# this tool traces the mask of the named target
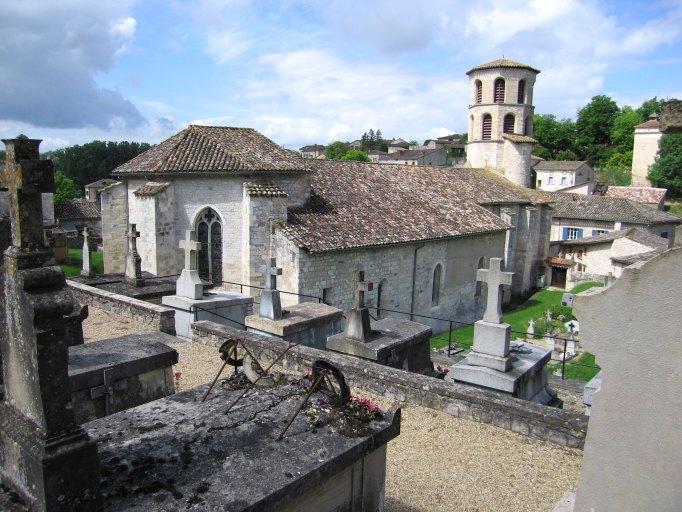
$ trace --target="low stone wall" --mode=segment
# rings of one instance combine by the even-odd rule
[[[148,325],[155,326],[159,331],[175,335],[175,310],[169,308],[107,291],[88,285],[67,279],[67,283],[77,302],[125,316],[133,318]]]
[[[336,365],[343,371],[350,386],[399,401],[443,411],[454,416],[492,424],[521,434],[538,438],[563,446],[582,448],[587,430],[588,418],[581,414],[548,407],[515,398],[493,391],[456,383],[447,382],[427,376],[392,368],[349,356],[300,345],[289,350],[280,363],[289,371],[301,373],[307,371],[314,360],[324,358]],[[206,321],[200,321],[193,324],[193,341],[218,347],[227,338],[237,339],[244,343],[253,354],[264,361],[272,361],[287,348],[287,341],[242,331]]]

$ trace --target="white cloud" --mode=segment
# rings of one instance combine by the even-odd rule
[[[228,115],[218,116],[193,120],[188,124],[211,126],[218,126],[230,124],[235,120],[234,116]]]
[[[206,36],[207,51],[218,63],[223,64],[234,60],[242,55],[251,47],[252,43],[250,39],[241,31],[224,31],[212,30]]]

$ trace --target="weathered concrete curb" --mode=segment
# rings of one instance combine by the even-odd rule
[[[282,366],[294,372],[303,372],[308,370],[314,360],[324,358],[336,365],[343,371],[351,387],[404,402],[443,411],[454,416],[495,425],[525,435],[545,440],[558,445],[577,448],[583,447],[589,419],[582,414],[548,407],[518,399],[497,392],[456,383],[447,382],[423,375],[392,368],[349,356],[300,345],[289,350],[282,360]],[[218,347],[227,338],[239,339],[258,357],[262,357],[264,361],[272,361],[286,349],[288,343],[279,339],[237,330],[208,321],[198,321],[193,324],[193,341]]]
[[[148,325],[156,327],[159,331],[175,335],[175,310],[162,306],[107,291],[88,285],[80,283],[67,279],[67,283],[77,302],[132,318]]]

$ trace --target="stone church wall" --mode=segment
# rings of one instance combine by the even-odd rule
[[[632,186],[652,186],[647,177],[650,166],[654,163],[659,150],[659,143],[662,133],[657,129],[636,129],[635,133],[633,150],[632,171]]]
[[[466,322],[473,322],[481,317],[485,305],[481,297],[475,297],[476,286],[475,279],[479,258],[500,257],[504,252],[505,231],[494,234],[471,236],[447,240],[426,242],[424,246],[418,249],[420,244],[407,244],[316,254],[310,254],[301,250],[297,259],[300,279],[298,293],[322,297],[326,294],[331,305],[347,311],[352,305],[356,270],[365,270],[365,279],[374,283],[374,290],[366,295],[367,303],[375,307],[381,282],[381,307],[410,313],[414,293],[414,313]],[[432,300],[434,269],[438,263],[442,266],[440,293],[437,305]],[[448,324],[415,316],[414,320],[431,326],[436,333],[447,329]],[[417,260],[414,292],[412,286],[412,275],[415,250],[417,248]],[[383,315],[409,319],[409,315],[386,312]],[[295,270],[295,264],[286,263],[284,274],[290,269]],[[287,261],[287,256],[283,254],[279,261]]]

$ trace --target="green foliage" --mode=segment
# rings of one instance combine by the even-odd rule
[[[61,171],[56,171],[54,175],[55,186],[54,197],[54,203],[59,204],[69,199],[83,196],[81,190],[72,179],[68,177]]]
[[[676,200],[668,200],[665,205],[665,209],[670,213],[679,217],[682,217],[682,201]]]
[[[566,362],[565,369],[565,378],[587,382],[593,378],[598,373],[600,369],[595,362],[595,355],[585,352],[575,358]],[[563,364],[559,363],[555,363],[548,365],[548,369],[552,374],[557,370],[561,370]]]
[[[561,150],[556,153],[555,159],[561,161],[568,161],[577,160],[579,159],[577,154],[574,151],[567,149],[563,150]]]
[[[619,152],[627,152],[632,150],[634,141],[634,127],[643,122],[641,114],[637,110],[625,105],[614,121],[610,136],[612,144],[616,147]]]
[[[341,156],[340,160],[351,161],[358,161],[369,162],[370,160],[366,152],[359,149],[351,149]]]
[[[563,306],[560,304],[555,304],[549,307],[550,314],[553,319],[557,319],[563,322],[567,322],[575,319],[570,306]]]
[[[383,140],[383,136],[379,128],[376,132],[372,129],[368,130],[370,131],[364,133],[361,138],[361,146],[364,151],[374,150],[378,150],[387,151],[387,143]]]
[[[649,180],[657,186],[667,188],[673,196],[682,195],[682,133],[669,133],[662,136],[659,143],[659,155],[657,159],[650,169],[648,175]]]
[[[587,147],[595,145],[607,145],[611,144],[611,133],[615,120],[618,115],[620,110],[615,102],[610,97],[603,95],[593,96],[591,101],[586,106],[579,110],[576,125],[578,133],[578,143]]]
[[[643,120],[648,119],[651,115],[655,114],[656,115],[660,114],[661,106],[662,101],[655,97],[654,98],[644,101],[640,107],[637,110]]]
[[[626,186],[631,184],[631,173],[632,157],[633,151],[629,150],[623,153],[619,151],[614,150],[601,168],[597,169],[597,177],[598,181],[611,185],[622,186]]]
[[[463,133],[465,134],[460,135],[459,140],[458,139],[459,144],[466,144],[468,141],[468,133]]]
[[[336,160],[340,159],[345,153],[349,151],[350,147],[350,143],[339,141],[335,141],[326,146],[325,151],[325,157],[328,159],[332,159]]]
[[[53,161],[55,172],[60,172],[72,179],[80,188],[89,183],[107,177],[117,167],[150,148],[150,144],[134,142],[114,142],[94,141],[86,144],[71,146],[45,154]]]
[[[551,114],[533,116],[533,136],[539,143],[534,154],[543,158],[550,159],[556,159],[558,152],[569,151],[576,153],[576,126],[574,122],[567,119],[557,120],[555,116]]]
[[[67,261],[60,266],[67,277],[74,277],[79,276],[82,268],[82,249],[69,249],[68,252]],[[91,252],[91,265],[96,274],[103,274],[103,254],[100,250],[95,252]]]

